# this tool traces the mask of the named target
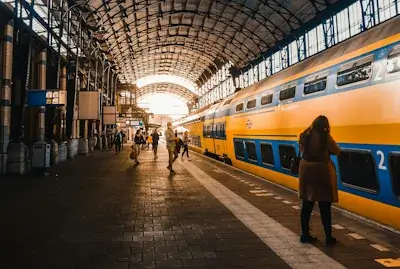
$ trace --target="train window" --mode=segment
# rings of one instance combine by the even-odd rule
[[[209,137],[211,136],[211,130],[212,132],[211,128],[212,130],[212,125],[207,125],[207,132],[206,136]]]
[[[218,138],[219,138],[219,128],[220,130],[219,124],[215,124],[214,127],[214,133],[213,137]]]
[[[256,103],[257,99],[251,99],[253,100],[249,100],[247,103],[246,107],[247,109],[251,109],[255,107],[256,105]]]
[[[318,92],[323,91],[326,89],[327,84],[327,80],[328,72],[324,72],[326,73],[319,74],[315,76],[310,77],[307,79],[306,79],[304,87],[304,94],[306,95]]]
[[[272,103],[273,98],[273,94],[271,93],[268,94],[264,96],[262,96],[261,101],[261,105],[266,105]]]
[[[289,85],[283,86],[282,90],[280,91],[279,100],[282,101],[294,98],[296,91],[296,85],[294,84]]]
[[[243,111],[243,103],[239,103],[241,104],[237,104],[236,108],[236,112],[237,112]]]
[[[257,159],[256,146],[254,142],[247,141],[245,142],[246,146],[247,154],[249,160],[256,161],[257,161]]]
[[[365,151],[356,151],[342,150],[338,158],[339,164],[339,169],[342,181],[345,185],[349,185],[353,187],[358,188],[369,191],[377,192],[379,187],[378,180],[376,175],[375,166],[375,162],[373,156],[369,152]]]
[[[296,157],[296,154],[294,146],[290,145],[279,145],[279,152],[281,165],[283,169],[288,169],[289,171],[291,167],[291,163],[292,159]]]
[[[389,167],[391,176],[393,191],[396,196],[400,198],[400,153],[395,153],[397,154],[391,154],[389,158]]]
[[[262,161],[263,163],[271,165],[274,165],[274,161],[273,154],[272,145],[270,144],[265,143],[261,143],[261,147]]]
[[[223,105],[224,106],[230,104],[230,102],[234,99],[232,98],[226,101],[225,102]]]
[[[244,149],[243,142],[241,141],[235,141],[235,150],[236,156],[240,158],[244,158]]]
[[[343,86],[359,82],[366,82],[371,77],[372,73],[372,69],[371,67],[373,59],[373,54],[364,58],[358,60],[354,62],[348,63],[340,67],[337,76],[337,86]]]
[[[389,54],[388,56],[387,63],[387,73],[390,74],[396,74],[394,73],[400,74],[400,46],[396,46],[398,47],[393,48]]]
[[[203,137],[206,137],[207,135],[207,126],[205,125],[203,125]]]

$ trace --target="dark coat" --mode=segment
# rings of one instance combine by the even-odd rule
[[[299,141],[300,149],[304,155],[300,162],[299,171],[299,198],[311,201],[315,201],[338,202],[337,176],[335,167],[330,158],[330,154],[339,155],[340,150],[334,139],[329,134],[328,145],[324,151],[321,147],[319,134],[316,132],[312,132]]]

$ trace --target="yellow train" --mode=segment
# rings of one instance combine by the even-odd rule
[[[332,135],[338,142],[342,150],[340,157],[332,157],[338,171],[339,203],[341,207],[389,226],[400,229],[400,26],[400,18],[396,17],[388,21],[297,64],[233,94],[220,102],[174,122],[174,126],[183,126],[188,129],[192,139],[191,149],[222,160],[234,166],[295,190],[298,188],[298,178],[290,173],[291,160],[298,152],[298,136],[321,113],[330,119]]]

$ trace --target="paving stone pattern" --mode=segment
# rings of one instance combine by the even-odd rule
[[[2,213],[0,221],[1,241],[0,257],[5,268],[74,268],[97,269],[119,268],[123,269],[144,268],[289,268],[279,257],[186,171],[180,161],[176,164],[176,175],[171,176],[166,168],[167,158],[165,150],[161,149],[161,157],[155,161],[150,151],[143,151],[140,165],[134,165],[127,158],[130,146],[126,146],[120,155],[110,152],[96,152],[91,156],[83,157],[79,156],[74,160],[65,162],[51,168],[47,177],[39,176],[7,177],[0,180],[0,209]]]
[[[314,245],[326,254],[339,262],[347,268],[387,268],[373,260],[376,259],[389,258],[400,259],[400,235],[347,216],[333,209],[333,224],[337,223],[345,228],[341,230],[332,229],[334,234],[340,243],[333,247],[325,247],[324,242],[324,234],[319,214],[317,204],[310,223],[311,232],[318,237],[319,241]],[[214,161],[206,157],[192,154],[193,161],[195,165],[234,192],[242,197],[272,218],[290,230],[300,235],[300,211],[301,205],[297,195],[268,182],[240,171],[236,170]],[[389,247],[391,251],[385,252],[379,251],[369,245],[377,243]],[[366,238],[358,241],[347,234],[356,232]],[[266,193],[271,193],[274,195],[262,196],[257,196],[261,189]],[[298,209],[292,208],[299,205]],[[286,201],[292,202],[289,204],[284,202]]]

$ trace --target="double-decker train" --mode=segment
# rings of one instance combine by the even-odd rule
[[[298,178],[290,173],[291,160],[297,155],[299,134],[312,123],[315,118],[321,114],[327,116],[330,121],[332,135],[338,143],[342,151],[339,157],[332,157],[338,173],[339,206],[363,216],[400,230],[400,23],[400,18],[396,17],[384,23],[332,47],[263,80],[237,92],[223,100],[174,122],[175,127],[182,126],[188,130],[191,137],[191,149],[219,159],[246,171],[295,190],[298,188]]]

